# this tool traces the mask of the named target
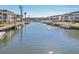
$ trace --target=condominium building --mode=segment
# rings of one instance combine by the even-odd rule
[[[74,14],[74,12],[72,13],[64,14],[63,16],[63,20],[66,21],[79,21],[79,13],[75,12]]]
[[[79,22],[79,11],[75,11],[77,12],[72,12],[60,15],[55,15],[50,17],[50,20],[54,21],[65,20],[63,21],[68,21],[68,22],[70,21],[74,21]]]
[[[54,15],[56,16],[52,16],[51,15],[50,20],[54,21],[58,21],[62,19],[62,15]]]
[[[15,21],[15,18],[14,18],[16,14],[14,12],[7,10],[0,10],[0,21],[3,22],[11,22]]]

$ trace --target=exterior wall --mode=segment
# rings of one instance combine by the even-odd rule
[[[68,21],[79,21],[79,13],[69,13],[71,14],[63,15],[63,20]]]
[[[51,16],[53,17],[50,17],[50,20],[55,21],[55,16]]]
[[[76,19],[73,21],[79,21],[79,13],[76,13],[74,17]]]
[[[74,21],[79,22],[79,12],[71,12],[73,13],[62,14],[64,15],[59,15],[51,16],[51,20],[54,21],[62,20],[67,21]]]
[[[75,11],[77,12],[73,12],[60,15],[51,16],[50,15],[49,20],[56,21],[65,20],[63,21],[74,22],[72,21],[77,22],[79,22],[79,11]]]
[[[12,12],[7,10],[6,11],[0,10],[0,21],[5,22],[13,22],[14,20],[14,16],[16,14]]]
[[[74,15],[64,15],[63,18],[64,21],[73,21],[74,19]]]
[[[56,21],[62,20],[62,16],[60,15],[56,16],[55,17]]]
[[[62,19],[62,16],[60,15],[55,15],[57,16],[52,16],[51,19],[53,21],[58,21]]]
[[[69,16],[67,15],[63,15],[63,20],[65,21],[69,21]]]

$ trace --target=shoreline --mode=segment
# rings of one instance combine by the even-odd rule
[[[19,22],[15,24],[11,23],[12,24],[0,24],[5,26],[1,26],[0,29],[0,40],[4,39],[5,37],[6,31],[9,31],[14,29],[18,29],[19,27],[24,25],[24,22]]]
[[[6,23],[0,24],[0,25],[4,25],[0,27],[0,32],[5,31],[7,31],[11,29],[16,29],[20,26],[22,26],[26,23],[22,22],[15,22],[17,23],[5,24]]]
[[[67,22],[41,22],[49,25],[55,26],[66,29],[74,29],[79,30],[79,23],[75,23]]]

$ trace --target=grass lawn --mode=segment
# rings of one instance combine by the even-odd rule
[[[75,23],[69,22],[55,22],[55,24],[63,25],[72,26],[77,26],[78,28],[79,24],[79,23]]]
[[[10,26],[19,25],[17,24],[22,24],[22,22],[17,22],[15,23],[11,22],[13,23],[5,22],[0,22],[0,27]]]

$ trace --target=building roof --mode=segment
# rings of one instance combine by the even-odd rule
[[[4,9],[0,9],[0,12],[5,12],[12,13],[16,14],[15,13],[9,10]]]
[[[79,11],[74,11],[76,12],[69,12],[72,13],[79,13]]]
[[[64,14],[62,15],[70,15],[71,16],[76,13],[79,13],[79,11],[74,11],[76,12],[72,12]]]

